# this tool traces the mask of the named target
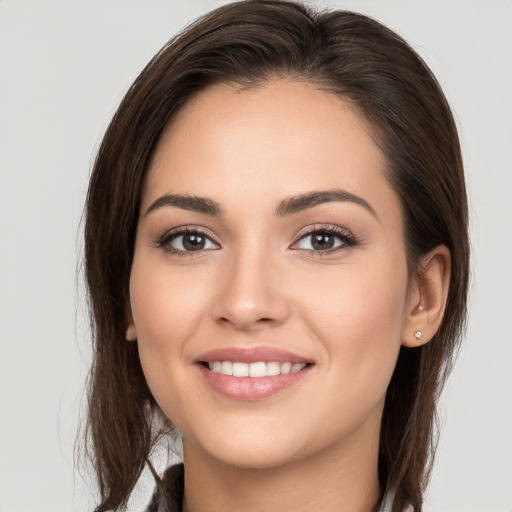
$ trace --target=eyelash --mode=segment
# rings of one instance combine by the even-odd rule
[[[334,253],[349,247],[353,247],[359,244],[359,240],[349,232],[336,226],[328,225],[314,226],[300,235],[292,245],[292,247],[307,237],[316,234],[322,234],[335,237],[342,242],[340,245],[329,249],[321,249],[317,250],[311,249],[301,249],[316,256],[325,254]],[[220,247],[211,234],[198,227],[185,227],[183,228],[176,228],[167,232],[156,241],[156,247],[161,248],[170,253],[181,257],[194,256],[195,253],[199,253],[205,250],[212,250],[210,249],[201,249],[197,251],[185,251],[173,248],[170,243],[178,237],[189,234],[196,234],[201,235],[208,239],[212,243],[218,247]]]
[[[346,230],[336,226],[328,225],[322,225],[320,226],[315,226],[309,229],[300,235],[297,240],[293,245],[295,245],[305,238],[314,234],[322,234],[335,237],[341,241],[341,245],[328,249],[321,249],[317,250],[311,249],[302,249],[316,256],[335,253],[348,247],[353,247],[358,245],[359,241],[356,237]]]
[[[202,252],[201,250],[195,251],[185,251],[173,248],[170,244],[172,241],[180,236],[194,234],[201,235],[210,241],[218,247],[219,245],[215,240],[210,233],[198,227],[184,227],[182,228],[176,228],[167,232],[157,240],[155,245],[159,248],[161,248],[170,253],[181,257],[194,256],[194,254]]]

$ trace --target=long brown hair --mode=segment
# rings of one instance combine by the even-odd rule
[[[94,358],[89,380],[87,438],[98,481],[101,499],[96,512],[124,507],[146,463],[154,441],[147,406],[157,408],[142,371],[136,345],[125,341],[128,288],[142,185],[151,155],[166,125],[182,104],[214,83],[229,83],[252,88],[279,77],[289,77],[304,81],[348,99],[366,117],[374,138],[387,160],[387,178],[400,197],[404,214],[409,271],[416,272],[418,259],[439,244],[445,244],[451,252],[452,270],[447,305],[442,325],[431,342],[414,350],[402,347],[387,394],[381,429],[379,466],[381,485],[396,488],[393,512],[409,504],[419,512],[431,468],[436,438],[435,403],[452,363],[465,323],[469,259],[467,227],[467,204],[462,163],[456,127],[448,104],[431,70],[403,39],[379,22],[354,12],[338,11],[317,13],[298,3],[273,0],[250,0],[224,5],[200,19],[164,46],[145,68],[129,90],[107,129],[93,168],[86,204],[85,231],[85,268],[93,336]]]

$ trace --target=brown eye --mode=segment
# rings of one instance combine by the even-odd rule
[[[166,247],[169,251],[178,253],[195,252],[213,249],[217,249],[218,245],[213,242],[210,238],[201,232],[193,231],[186,231],[188,232],[175,233],[159,244],[161,246]]]
[[[185,250],[190,251],[194,251],[204,249],[206,242],[206,237],[200,234],[191,233],[193,234],[182,235],[182,244]]]
[[[346,241],[340,236],[326,231],[315,231],[302,236],[297,244],[297,248],[301,249],[317,251],[329,250],[341,246],[346,245]]]
[[[316,233],[311,235],[311,245],[313,249],[317,250],[321,250],[330,249],[334,247],[335,242],[335,238],[333,235],[324,233]]]
[[[329,227],[327,228],[313,230],[303,235],[292,247],[292,249],[298,249],[320,253],[325,252],[334,252],[345,247],[352,247],[357,245],[357,241],[351,234],[336,227]]]

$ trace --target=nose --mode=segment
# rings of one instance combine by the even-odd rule
[[[263,251],[253,251],[253,255],[244,254],[233,258],[226,267],[221,277],[222,282],[219,288],[219,294],[213,308],[214,317],[216,322],[243,331],[251,331],[282,324],[289,316],[289,306],[284,289],[284,285],[277,267]]]

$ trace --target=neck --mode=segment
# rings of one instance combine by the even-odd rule
[[[375,440],[355,449],[346,450],[341,447],[330,447],[325,452],[277,466],[261,468],[243,468],[231,465],[209,456],[184,438],[185,479],[185,491],[183,505],[183,512],[224,512],[228,510],[279,512],[286,510],[297,512],[316,510],[343,512],[372,512],[380,501],[381,493],[378,476],[378,435]]]

